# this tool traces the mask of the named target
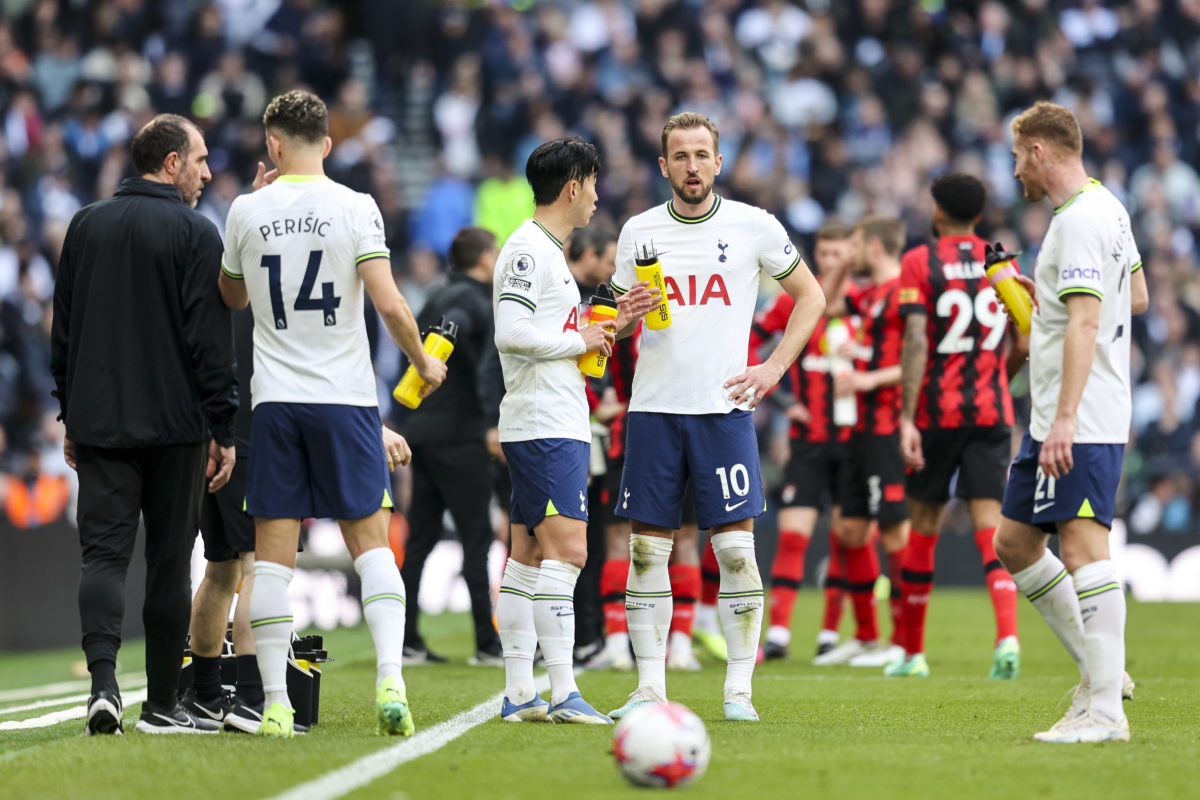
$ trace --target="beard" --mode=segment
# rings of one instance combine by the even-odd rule
[[[673,189],[677,196],[681,198],[683,202],[689,205],[698,205],[706,201],[713,189],[713,182],[705,184],[700,178],[700,186],[693,188],[687,186],[685,182],[677,183],[673,180],[670,182]],[[691,178],[690,175],[685,181]]]
[[[1023,191],[1025,199],[1029,202],[1039,202],[1047,196],[1045,190],[1040,186],[1022,180]]]

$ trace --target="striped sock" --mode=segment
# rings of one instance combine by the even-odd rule
[[[574,590],[581,568],[564,561],[544,559],[541,564],[533,600],[533,616],[535,628],[551,684],[551,702],[556,705],[565,701],[572,692],[578,691],[573,672],[573,654],[575,623]]]
[[[375,645],[377,660],[377,684],[388,677],[396,677],[403,686],[402,668],[406,607],[405,588],[390,547],[381,547],[365,551],[354,562],[354,567],[360,578],[363,613]]]
[[[860,547],[844,547],[848,589],[853,605],[857,628],[856,637],[861,641],[876,641],[879,637],[875,611],[876,603],[874,587],[880,573],[878,557],[874,543],[872,542]]]
[[[828,534],[830,550],[825,581],[822,630],[836,633],[839,628],[847,586],[845,576],[845,556],[844,549],[832,528]]]
[[[1113,722],[1124,717],[1121,693],[1125,659],[1125,642],[1126,602],[1122,584],[1118,581],[1115,566],[1111,560],[1102,560],[1080,567],[1073,574],[1083,626],[1091,693],[1090,708]]]
[[[623,559],[609,559],[603,565],[600,578],[600,592],[606,631],[606,635],[623,634],[628,633],[625,605],[625,589],[628,579],[630,561]]]
[[[751,694],[753,672],[756,661],[763,616],[763,587],[755,556],[753,533],[748,531],[730,531],[712,535],[713,548],[720,565],[721,578],[718,609],[728,648],[727,672],[724,688],[725,698],[734,694]]]
[[[769,608],[770,626],[790,631],[791,618],[796,597],[803,581],[806,553],[811,535],[799,531],[781,530],[779,534],[775,556],[771,566]]]
[[[250,599],[250,623],[262,678],[266,707],[278,702],[291,709],[291,705],[287,692],[286,677],[288,652],[292,635],[293,621],[288,589],[294,570],[280,564],[259,559],[254,564],[254,587]]]
[[[985,579],[993,607],[996,625],[996,643],[1003,639],[1017,636],[1017,587],[1011,576],[996,556],[993,543],[995,532],[995,527],[976,531],[975,540],[982,557]]]
[[[1061,561],[1047,549],[1039,560],[1032,565],[1012,575],[1017,586],[1029,599],[1051,628],[1079,668],[1081,685],[1090,685],[1088,661],[1079,599],[1076,595],[1074,581]]]
[[[928,534],[912,530],[908,543],[901,576],[902,603],[906,638],[905,647],[908,654],[923,654],[927,611],[934,578],[935,556],[938,533]]]
[[[533,660],[537,645],[537,636],[534,624],[533,607],[533,597],[539,574],[538,568],[522,564],[509,557],[504,571],[496,607],[497,627],[502,646],[506,678],[505,693],[510,702],[520,705],[532,700],[536,693],[533,675]]]
[[[630,538],[631,562],[626,593],[626,608],[629,634],[637,663],[639,688],[646,687],[654,689],[660,697],[666,698],[665,658],[673,604],[667,563],[673,544],[671,539],[634,533]]]

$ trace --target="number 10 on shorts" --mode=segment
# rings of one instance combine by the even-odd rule
[[[736,463],[727,471],[725,467],[719,467],[714,470],[720,481],[724,500],[729,500],[731,496],[730,488],[738,497],[744,497],[749,493],[750,485],[750,480],[747,468],[741,463]]]

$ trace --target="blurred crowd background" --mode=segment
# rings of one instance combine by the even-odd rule
[[[930,178],[951,169],[984,178],[991,200],[980,234],[1023,252],[1022,265],[1030,270],[1053,210],[1045,203],[1027,205],[1013,179],[1008,120],[1033,101],[1046,97],[1074,109],[1083,126],[1087,167],[1130,208],[1151,291],[1151,310],[1136,320],[1134,429],[1120,508],[1134,532],[1194,532],[1200,520],[1200,301],[1196,238],[1200,228],[1200,0],[958,2],[953,0],[372,0],[352,3],[304,0],[0,0],[0,458],[7,515],[37,524],[40,492],[70,482],[48,369],[51,302],[59,246],[74,211],[112,191],[132,170],[127,148],[132,134],[157,112],[175,112],[198,121],[206,135],[214,178],[199,206],[218,226],[265,156],[260,117],[267,100],[277,92],[304,85],[325,97],[331,111],[330,176],[375,197],[385,217],[397,279],[413,307],[445,276],[448,243],[462,225],[481,224],[503,238],[533,210],[522,168],[529,152],[544,139],[576,133],[598,144],[603,157],[598,219],[615,225],[670,195],[656,165],[662,124],[676,110],[698,110],[718,121],[724,164],[717,191],[773,211],[805,250],[819,225],[878,212],[901,217],[913,246],[930,236]],[[376,348],[381,397],[389,397],[401,364],[391,345]],[[764,464],[780,461],[782,426],[762,406]]]

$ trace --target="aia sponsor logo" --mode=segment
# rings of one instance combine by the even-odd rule
[[[731,306],[728,290],[720,274],[712,274],[698,295],[697,275],[688,275],[685,286],[687,290],[686,296],[673,277],[667,275],[664,279],[664,284],[668,301],[674,306],[703,305],[719,302],[727,306]]]

